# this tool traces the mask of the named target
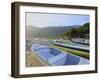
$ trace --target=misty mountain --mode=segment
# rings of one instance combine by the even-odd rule
[[[81,26],[75,25],[73,26],[59,26],[61,27],[57,26],[50,26],[42,28],[39,28],[35,26],[26,26],[26,30],[25,28],[26,32],[26,37],[29,38],[27,37],[31,37],[38,38],[36,37],[45,38],[59,38],[61,34],[72,29],[73,27],[78,28]]]

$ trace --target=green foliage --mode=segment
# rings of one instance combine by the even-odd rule
[[[70,32],[70,36],[73,38],[77,37],[78,35],[78,30],[76,28],[72,28]]]
[[[84,37],[84,34],[89,34],[89,23],[87,23],[85,24],[78,29],[78,31],[80,35],[80,37]]]
[[[73,28],[69,31],[65,32],[62,34],[61,35],[62,39],[63,38],[67,37],[67,39],[75,38],[79,37],[83,38],[85,34],[89,34],[89,28],[90,24],[89,23],[85,23],[85,24],[81,26],[78,28]]]

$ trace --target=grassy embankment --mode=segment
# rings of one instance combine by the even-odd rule
[[[89,59],[89,53],[87,52],[76,50],[67,48],[59,47],[61,46],[56,46],[52,44],[49,43],[49,47],[50,45],[51,47],[59,49],[70,53],[75,55],[83,57],[87,59]]]

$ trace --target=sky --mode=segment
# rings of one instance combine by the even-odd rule
[[[88,15],[83,15],[69,14],[58,14],[44,13],[26,13],[26,25],[29,25],[41,28],[51,26],[66,26],[79,25],[83,25],[85,23],[90,22],[90,16]]]

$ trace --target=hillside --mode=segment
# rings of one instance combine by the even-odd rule
[[[75,28],[75,27],[71,29],[70,30],[65,32],[62,34],[61,35],[62,38],[66,38],[67,36],[67,39],[76,38],[80,38],[78,37],[83,38],[85,38],[86,33],[88,36],[89,34],[90,23],[86,23],[84,24],[78,28]],[[89,36],[86,37],[89,38]]]
[[[78,28],[81,26],[59,26],[61,27],[57,26],[52,26],[41,28],[39,28],[35,26],[26,26],[26,35],[27,39],[29,37],[34,37],[35,38],[39,37],[42,38],[40,37],[45,38],[59,38],[61,34],[65,32],[65,31],[69,31],[70,30],[74,27]]]

